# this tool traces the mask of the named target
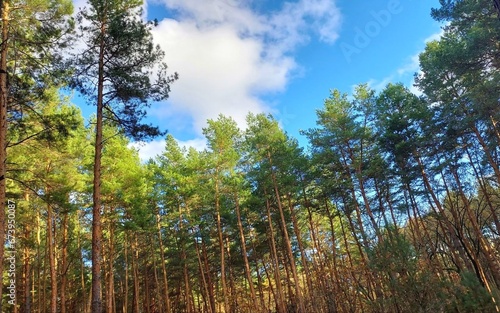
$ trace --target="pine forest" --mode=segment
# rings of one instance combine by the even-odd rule
[[[167,68],[164,51],[154,44],[151,32],[157,23],[143,21],[142,0],[89,0],[85,9],[77,10],[69,0],[1,0],[0,95],[0,243],[2,265],[1,312],[163,313],[310,312],[324,313],[393,312],[500,312],[500,11],[497,0],[445,0],[429,14],[444,25],[442,38],[429,42],[419,57],[420,72],[415,74],[416,90],[402,84],[389,84],[379,92],[362,83],[350,92],[333,89],[323,103],[303,103],[316,108],[317,124],[302,132],[308,146],[289,136],[271,114],[249,113],[243,128],[228,115],[208,120],[203,131],[207,144],[204,150],[182,147],[166,130],[170,125],[150,125],[144,121],[151,103],[166,100],[183,76]],[[132,142],[165,137],[163,154],[148,160],[141,160]],[[88,121],[67,94],[77,92],[96,110]],[[81,49],[75,53],[76,41]]]

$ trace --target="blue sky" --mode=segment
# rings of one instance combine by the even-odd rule
[[[308,143],[298,132],[315,126],[316,110],[320,108],[332,89],[350,93],[355,85],[365,82],[378,91],[390,82],[402,82],[411,88],[414,73],[418,71],[418,55],[425,47],[425,42],[439,37],[441,26],[430,17],[430,8],[439,6],[438,0],[386,0],[380,1],[336,0],[151,0],[146,3],[147,19],[158,19],[159,25],[154,31],[154,39],[166,52],[166,61],[170,69],[179,73],[180,79],[173,84],[170,99],[163,103],[154,104],[149,112],[148,121],[168,130],[181,144],[200,148],[204,146],[202,131],[207,118],[215,118],[221,113],[233,117],[243,129],[244,119],[248,111],[272,113],[286,131],[303,145]],[[152,142],[139,145],[141,158],[148,158],[164,150],[164,140],[160,138]]]

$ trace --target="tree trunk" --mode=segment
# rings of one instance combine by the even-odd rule
[[[63,214],[62,226],[61,224],[62,232],[62,239],[61,266],[60,275],[61,279],[60,298],[60,313],[66,313],[66,308],[67,276],[67,272],[69,267],[68,260],[68,211]]]
[[[301,257],[302,265],[304,269],[307,287],[308,287],[308,293],[312,292],[313,288],[312,284],[311,275],[303,244],[301,232],[299,228],[295,212],[293,205],[292,206],[291,193],[288,196],[288,206],[290,211],[294,232],[297,239],[299,250]]]
[[[52,206],[49,204],[47,204],[47,230],[48,252],[50,275],[51,294],[50,301],[50,313],[57,313],[57,273],[55,261],[55,252],[54,231],[53,218],[54,220]]]
[[[203,294],[203,298],[204,304],[208,313],[214,313],[211,307],[208,302],[210,297],[210,295],[206,279],[206,276],[204,268],[199,249],[199,245],[196,237],[194,240],[198,263],[200,274],[201,279],[202,279]],[[209,274],[208,272],[207,275]]]
[[[114,263],[114,252],[115,254],[114,240],[115,222],[112,216],[112,208],[110,210],[109,234],[108,247],[109,251],[108,262],[108,271],[107,275],[108,280],[106,294],[106,312],[113,313],[114,309],[113,305],[115,293],[114,292],[115,287],[114,286],[114,270],[115,272]]]
[[[181,258],[183,265],[183,275],[185,287],[185,301],[187,309],[187,313],[193,313],[194,311],[193,307],[192,294],[190,283],[189,276],[188,264],[186,254],[186,250],[183,241],[182,246]]]
[[[279,211],[281,224],[282,226],[286,249],[290,262],[293,278],[295,282],[295,289],[297,301],[298,311],[300,313],[305,313],[305,308],[301,291],[296,267],[292,249],[289,235],[287,230],[287,226],[281,201],[276,176],[273,167],[271,155],[268,150],[268,158],[270,165],[271,176],[273,184]]]
[[[104,80],[104,56],[105,46],[104,35],[106,32],[106,23],[103,21],[101,25],[98,73],[97,117],[96,124],[95,150],[94,161],[93,197],[92,224],[92,313],[102,313],[102,293],[101,289],[102,281],[102,274],[101,270],[102,264],[102,240],[101,217],[101,162],[103,142],[103,112]]]
[[[167,274],[166,263],[164,253],[165,253],[163,245],[162,237],[161,232],[160,217],[159,213],[157,213],[156,218],[157,222],[158,236],[159,241],[160,253],[162,264],[163,281],[164,285],[164,298],[166,310],[166,313],[170,313],[171,311],[171,307],[169,297],[169,287],[168,283]]]
[[[242,254],[244,260],[246,277],[249,285],[250,292],[252,304],[255,310],[260,311],[256,296],[250,269],[247,252],[245,238],[241,219],[241,215],[239,203],[238,195],[235,195],[235,199],[237,219],[238,228],[241,242]]]
[[[202,250],[204,263],[205,271],[207,274],[207,285],[209,293],[209,300],[212,313],[216,313],[216,301],[214,293],[214,289],[212,279],[212,277],[208,261],[208,255],[206,247],[206,244],[204,239],[202,239]]]
[[[6,193],[6,162],[7,158],[6,154],[7,142],[7,130],[8,126],[7,121],[8,89],[7,55],[9,40],[9,18],[10,11],[9,0],[1,0],[2,26],[2,37],[0,49],[0,244],[0,260],[4,260],[5,225]],[[0,276],[3,277],[3,262],[0,262]],[[3,288],[0,288],[0,299],[3,299]],[[2,301],[0,301],[0,313],[2,310]]]
[[[128,243],[128,238],[127,234],[125,234],[124,239],[124,253],[125,265],[124,263],[125,270],[125,274],[124,281],[125,279],[124,286],[124,296],[123,313],[127,313],[128,311],[128,304],[129,284],[129,279],[128,281],[129,273],[129,268],[128,247],[129,241]]]
[[[219,180],[218,176],[220,170],[216,169],[215,194],[215,201],[217,226],[219,249],[220,253],[221,271],[221,279],[223,296],[224,308],[224,313],[230,313],[230,306],[228,293],[227,288],[226,276],[225,261],[225,249],[224,245],[222,227],[221,223],[219,191]]]
[[[264,292],[262,287],[263,285],[262,278],[259,269],[259,263],[257,257],[255,257],[255,271],[257,276],[257,280],[258,284],[257,284],[259,292],[260,307],[264,312],[265,305]],[[253,242],[252,241],[252,246],[253,250],[255,250],[255,246]]]
[[[161,284],[159,279],[157,261],[156,256],[154,252],[155,248],[153,240],[151,240],[150,245],[153,251],[150,255],[153,265],[154,282],[155,282],[154,286],[153,307],[152,306],[153,312],[166,312],[166,309],[164,307],[163,303],[161,303],[162,295]]]
[[[22,313],[31,313],[32,309],[31,305],[32,300],[30,290],[31,281],[32,275],[31,276],[30,252],[27,246],[24,249],[24,255],[23,278],[23,304],[22,309],[23,307]],[[25,238],[28,239],[30,232],[29,226],[27,224],[25,231]]]
[[[87,302],[87,297],[85,281],[85,269],[83,257],[83,250],[81,242],[80,233],[80,226],[78,221],[77,227],[78,231],[76,231],[77,243],[78,251],[79,251],[80,273],[80,280],[82,295],[82,299],[80,303],[81,308],[82,306],[83,313],[87,313],[88,311],[86,304]]]
[[[272,220],[269,201],[266,194],[266,201],[267,215],[269,230],[270,238],[269,243],[271,247],[272,262],[273,266],[273,271],[275,276],[276,286],[276,293],[275,297],[277,309],[278,313],[286,313],[286,308],[284,300],[282,284],[281,283],[281,278],[278,258],[276,248],[276,242],[274,236],[274,228],[272,224]]]
[[[133,287],[134,291],[133,306],[133,313],[140,313],[140,284],[139,279],[138,260],[139,256],[138,251],[138,245],[137,234],[134,234],[132,250],[133,254],[132,258],[133,280],[134,285]]]

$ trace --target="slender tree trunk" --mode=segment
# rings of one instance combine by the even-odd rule
[[[153,312],[166,312],[166,307],[165,309],[163,303],[161,303],[162,295],[161,284],[159,279],[157,261],[156,256],[154,252],[155,248],[153,240],[151,240],[151,245],[152,251],[150,254],[153,265],[154,282],[155,282],[154,288],[153,307]]]
[[[149,268],[146,266],[144,266],[143,276],[144,294],[143,308],[143,312],[148,313],[150,313],[151,303],[151,293],[149,275]]]
[[[7,120],[8,91],[7,52],[8,52],[9,36],[10,4],[10,0],[2,0],[1,3],[2,25],[2,37],[0,49],[0,260],[4,260],[5,224],[5,211],[7,199],[6,196],[6,175],[7,157],[6,153],[7,143],[7,131],[8,127]],[[3,277],[3,262],[0,262],[0,276]],[[0,288],[0,299],[3,299],[3,288]],[[2,301],[0,301],[0,311],[2,311]]]
[[[103,116],[104,76],[104,60],[105,44],[104,35],[106,32],[106,24],[103,20],[101,23],[99,56],[98,75],[97,115],[96,124],[95,151],[94,160],[93,199],[92,222],[92,313],[102,313],[102,292],[101,288],[102,282],[102,246],[101,211],[101,162],[103,143]]]
[[[82,308],[84,313],[87,313],[88,311],[86,303],[87,303],[87,297],[85,281],[85,269],[83,257],[83,250],[81,242],[80,233],[80,226],[78,223],[77,244],[79,253],[80,269],[81,273],[80,274],[80,279],[82,295],[82,300],[80,304]]]
[[[66,313],[66,309],[67,277],[67,272],[69,267],[68,260],[68,214],[66,211],[63,215],[61,229],[62,227],[62,241],[61,264],[60,277],[61,281],[60,296],[60,313]]]
[[[376,221],[370,206],[368,197],[366,193],[365,186],[362,173],[361,165],[355,166],[356,178],[358,182],[359,190],[361,193],[365,209],[374,230],[380,242],[382,239],[377,222]],[[351,164],[359,163],[361,162],[356,162],[355,158],[354,153],[348,143],[347,144],[349,157],[351,160]],[[353,190],[353,199],[356,199],[354,192],[354,187]]]
[[[257,277],[257,286],[259,293],[260,307],[262,311],[266,311],[264,310],[265,306],[265,303],[263,285],[262,279],[259,268],[259,263],[257,258],[255,261],[255,270]],[[252,245],[255,251],[255,247],[252,242]]]
[[[337,241],[336,237],[335,228],[334,217],[330,209],[329,200],[325,199],[325,207],[327,212],[329,223],[331,235],[332,257],[332,262],[328,261],[326,253],[324,252],[318,239],[316,239],[317,236],[314,227],[312,219],[311,209],[309,207],[308,210],[309,220],[312,228],[313,240],[318,242],[314,244],[317,246],[320,262],[320,270],[322,271],[324,267],[323,262],[325,263],[332,275],[331,275],[333,280],[332,283],[336,286],[334,290],[342,290],[342,293],[346,294],[345,288],[341,288],[339,276],[339,268],[337,260]],[[324,279],[323,275],[320,273],[320,281],[323,281]],[[323,255],[324,261],[322,261],[321,255]],[[339,303],[336,301],[336,305]],[[332,267],[332,263],[333,263],[333,269]]]
[[[124,281],[125,279],[124,286],[124,298],[123,313],[127,313],[128,311],[128,305],[129,285],[129,263],[128,248],[129,242],[127,234],[125,234],[124,243],[124,253],[125,265],[124,263],[125,270],[125,274]]]
[[[222,286],[224,307],[225,313],[230,313],[230,306],[228,293],[227,288],[226,276],[225,259],[225,250],[223,238],[223,234],[221,222],[220,207],[219,180],[218,176],[220,170],[216,169],[215,194],[216,217],[217,223],[218,239],[220,255],[221,269],[221,280]]]
[[[187,309],[187,313],[192,313],[194,310],[193,306],[191,286],[189,276],[188,264],[187,259],[186,250],[183,242],[182,245],[181,259],[183,264],[183,276],[185,288],[185,302]]]
[[[194,241],[195,245],[195,248],[197,256],[198,264],[200,272],[200,276],[202,280],[203,294],[203,296],[204,304],[208,313],[214,313],[211,307],[208,303],[209,301],[210,295],[206,279],[206,276],[204,268],[199,249],[199,245],[197,240],[196,237]]]
[[[235,312],[237,307],[238,307],[238,299],[235,294],[234,273],[233,268],[231,267],[230,266],[228,270],[229,274],[229,284],[230,306],[230,312],[233,313]],[[227,254],[228,264],[232,264],[230,249],[229,237],[226,234],[225,241],[226,250]]]
[[[158,235],[159,239],[160,253],[162,264],[163,281],[164,287],[164,298],[166,310],[167,313],[171,313],[171,306],[169,298],[169,288],[167,276],[166,262],[165,260],[163,243],[161,231],[160,219],[160,215],[158,214],[156,215],[157,223]]]
[[[286,313],[286,308],[284,300],[282,284],[281,283],[281,278],[278,258],[276,248],[276,242],[274,236],[274,228],[272,222],[272,220],[269,201],[266,194],[266,200],[267,216],[269,229],[270,239],[271,253],[272,257],[273,271],[275,276],[276,286],[276,295],[275,295],[277,310],[278,313]]]
[[[25,246],[23,253],[24,262],[23,273],[23,292],[24,290],[23,298],[24,302],[22,308],[23,308],[22,313],[31,313],[32,307],[32,300],[30,290],[32,275],[31,275],[30,252],[29,248]],[[30,235],[30,229],[28,224],[25,229],[25,238],[28,239]]]
[[[277,293],[282,291],[279,291],[275,292],[271,276],[268,270],[264,259],[260,261],[262,262],[262,267],[263,268],[267,279],[269,288],[268,297],[268,308],[272,307],[271,295],[273,299],[275,304],[276,312],[286,312],[286,308],[284,304],[280,299]],[[276,278],[276,273],[274,269],[273,271]],[[272,259],[271,261],[272,265],[274,262]],[[274,311],[269,309],[268,309],[268,311]]]
[[[209,294],[209,300],[212,313],[216,313],[216,301],[214,293],[214,285],[212,281],[212,277],[208,261],[208,255],[206,247],[206,244],[204,239],[202,239],[202,248],[203,258],[204,262],[205,272],[207,275],[207,282]]]
[[[272,160],[270,152],[268,150],[268,158],[270,165],[271,177],[272,179],[280,216],[281,223],[283,231],[283,236],[285,241],[286,249],[290,262],[293,278],[295,282],[295,291],[297,300],[298,312],[301,313],[305,313],[305,308],[303,298],[301,291],[296,267],[292,249],[291,244],[290,238],[287,230],[287,226],[281,201],[276,177],[275,173],[273,169]]]
[[[241,219],[241,215],[238,196],[239,195],[235,195],[236,210],[237,218],[238,229],[239,231],[242,251],[242,255],[244,260],[245,267],[245,271],[247,279],[249,286],[252,303],[254,310],[260,311],[256,296],[250,269],[247,253],[245,238]]]
[[[47,301],[46,297],[47,293],[47,274],[46,276],[47,270],[47,264],[48,248],[49,244],[48,243],[48,238],[46,238],[46,242],[44,254],[42,270],[42,297],[41,303],[43,310],[47,310]]]
[[[185,286],[184,293],[185,299],[184,299],[186,307],[188,313],[193,313],[194,304],[192,300],[192,294],[190,284],[188,267],[186,249],[186,242],[185,238],[181,236],[180,241],[178,244],[181,248],[181,264],[183,264],[183,270],[184,288]],[[179,220],[179,231],[182,233],[184,230],[184,225],[183,220],[184,220],[181,203],[178,204]],[[185,210],[187,211],[187,216],[189,216],[189,207]]]
[[[134,235],[132,250],[133,254],[132,260],[133,278],[134,285],[133,288],[134,288],[133,309],[133,313],[140,313],[140,285],[139,278],[138,261],[139,257],[138,250],[138,245],[137,234]]]
[[[349,264],[349,272],[353,280],[360,289],[362,288],[362,285],[359,278],[358,279],[357,274],[355,271],[355,267],[353,261],[352,255],[351,253],[347,236],[347,233],[342,220],[342,217],[339,217],[339,223],[341,227],[342,235],[343,240],[347,256],[347,260]],[[359,302],[363,312],[363,302],[361,298],[359,293],[354,294],[355,299],[350,303],[353,308],[353,312],[357,312],[356,307],[356,303]],[[357,245],[359,245],[359,241],[356,239]],[[354,233],[355,239],[357,237]]]
[[[304,246],[302,240],[302,235],[300,230],[298,224],[294,208],[292,204],[291,195],[290,193],[288,196],[288,205],[290,212],[294,231],[297,241],[301,258],[302,265],[304,269],[305,276],[308,292],[309,293],[313,291],[310,269],[309,271],[309,264],[307,258],[305,254]]]
[[[50,273],[51,296],[50,297],[50,313],[57,313],[57,273],[55,261],[55,249],[54,234],[54,230],[53,219],[54,221],[52,206],[49,204],[47,204],[47,233],[48,249],[48,253]]]
[[[112,208],[110,213],[109,230],[109,238],[108,242],[109,248],[108,246],[109,251],[108,262],[108,271],[107,275],[108,280],[106,294],[106,312],[112,313],[114,310],[113,306],[114,294],[114,255],[115,251],[114,242],[115,241],[114,236],[115,226],[114,228],[115,222],[112,216]]]
[[[42,281],[43,261],[41,251],[41,223],[40,212],[41,211],[37,210],[37,263],[36,280],[38,293],[36,298],[37,310],[39,312],[41,312],[42,308],[41,295],[42,297],[42,287],[41,289]]]

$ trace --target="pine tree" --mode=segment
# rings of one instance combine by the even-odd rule
[[[80,33],[84,39],[85,48],[81,54],[77,55],[75,63],[76,71],[73,86],[97,107],[94,166],[93,197],[92,300],[92,313],[102,313],[101,276],[102,242],[101,216],[102,212],[101,195],[101,164],[102,152],[105,140],[103,136],[103,126],[105,121],[116,126],[125,134],[137,140],[147,139],[162,134],[158,128],[141,122],[146,114],[145,110],[150,104],[149,99],[157,101],[167,99],[171,83],[177,78],[177,74],[166,76],[166,64],[161,62],[164,54],[158,46],[153,45],[151,31],[152,24],[143,22],[141,16],[140,1],[90,0],[90,7],[79,13]],[[151,77],[156,69],[158,77],[153,81]]]

